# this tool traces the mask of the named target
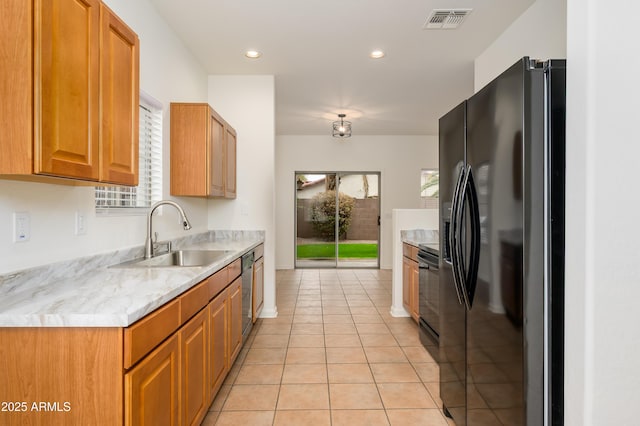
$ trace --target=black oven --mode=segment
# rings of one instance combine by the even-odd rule
[[[439,248],[437,244],[420,244],[418,253],[419,273],[419,314],[420,338],[422,343],[436,361],[439,357],[440,311],[439,308],[439,279],[438,275],[439,255]]]

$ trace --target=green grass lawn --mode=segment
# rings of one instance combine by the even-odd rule
[[[377,258],[378,254],[378,244],[358,244],[340,243],[338,246],[339,258]],[[306,245],[297,245],[297,258],[302,259],[335,258],[335,244],[310,244]]]

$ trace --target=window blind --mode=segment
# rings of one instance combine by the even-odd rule
[[[162,108],[160,104],[148,96],[141,94],[141,100],[139,108],[139,183],[137,187],[114,186],[100,186],[95,188],[95,201],[96,209],[102,210],[149,208],[154,202],[161,200],[162,193]]]

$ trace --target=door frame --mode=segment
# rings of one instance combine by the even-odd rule
[[[326,170],[324,171],[294,171],[293,179],[294,205],[294,224],[293,243],[294,269],[380,269],[381,237],[381,221],[382,175],[382,171],[346,171]],[[339,250],[339,234],[338,230],[339,224],[336,219],[336,228],[334,244],[336,245],[336,256],[334,266],[299,266],[297,260],[297,232],[298,228],[297,211],[297,201],[298,203],[296,177],[299,175],[330,175],[335,173],[336,177],[338,190],[336,194],[336,199],[338,196],[340,183],[338,178],[343,175],[376,175],[378,178],[378,219],[377,242],[377,251],[376,266],[339,266],[338,262]],[[338,213],[338,209],[336,209],[336,216]]]

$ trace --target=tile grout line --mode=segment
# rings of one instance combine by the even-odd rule
[[[356,273],[350,276],[336,275],[332,276],[328,282],[332,284],[339,283],[340,294],[346,305],[350,320],[354,328],[354,334],[357,338],[359,347],[363,351],[365,361],[381,402],[387,423],[391,422],[388,410],[384,403],[378,386],[381,384],[373,373],[370,357],[365,350],[364,344],[362,340],[362,330],[372,326],[358,327],[358,325],[371,324],[384,325],[388,333],[392,335],[395,346],[399,348],[406,362],[411,365],[411,370],[417,377],[418,381],[434,403],[436,399],[418,373],[417,366],[419,359],[411,361],[405,349],[411,345],[404,347],[398,336],[403,332],[397,328],[392,329],[393,320],[387,317],[381,310],[381,295],[390,297],[389,284],[380,285],[380,281],[385,279],[381,277],[363,276]],[[321,329],[325,361],[325,372],[327,376],[326,383],[329,400],[328,412],[329,416],[329,424],[333,424],[333,414],[335,410],[331,402],[331,385],[329,377],[329,349],[326,338],[327,334],[325,319],[325,315],[336,315],[340,313],[330,314],[325,312],[331,303],[331,299],[326,299],[323,297],[335,292],[328,292],[328,288],[325,284],[327,278],[319,274],[309,277],[314,286],[306,288],[308,290],[312,290],[308,296],[312,295],[314,288],[318,287],[320,315],[322,325]],[[283,365],[279,380],[279,387],[272,419],[272,424],[276,423],[277,410],[280,400],[282,387],[287,364],[287,356],[294,338],[294,326],[296,315],[317,315],[315,314],[304,313],[304,309],[298,307],[298,302],[302,302],[299,298],[305,295],[301,291],[305,290],[305,278],[302,274],[295,285],[295,297],[292,310],[291,318],[282,324],[288,324],[288,330]],[[356,314],[354,310],[357,306],[348,303],[356,301],[359,297],[364,295],[376,314],[362,310]],[[375,315],[381,318],[382,322],[375,321],[370,323],[365,321],[356,323],[355,315]],[[260,331],[261,327],[257,326],[249,348],[253,348],[256,338]],[[358,285],[358,289],[346,289],[350,292],[345,294],[345,286],[352,287],[355,281]],[[239,370],[231,383],[230,388],[237,385]],[[310,341],[299,347],[304,348],[317,346],[305,346],[316,344]],[[371,284],[365,286],[363,280],[368,282],[379,281],[375,286]],[[244,355],[240,369],[246,362],[247,354]],[[309,324],[315,323],[311,318]],[[305,332],[300,335],[309,335]],[[224,399],[228,399],[228,393]],[[377,304],[374,299],[378,299]]]

